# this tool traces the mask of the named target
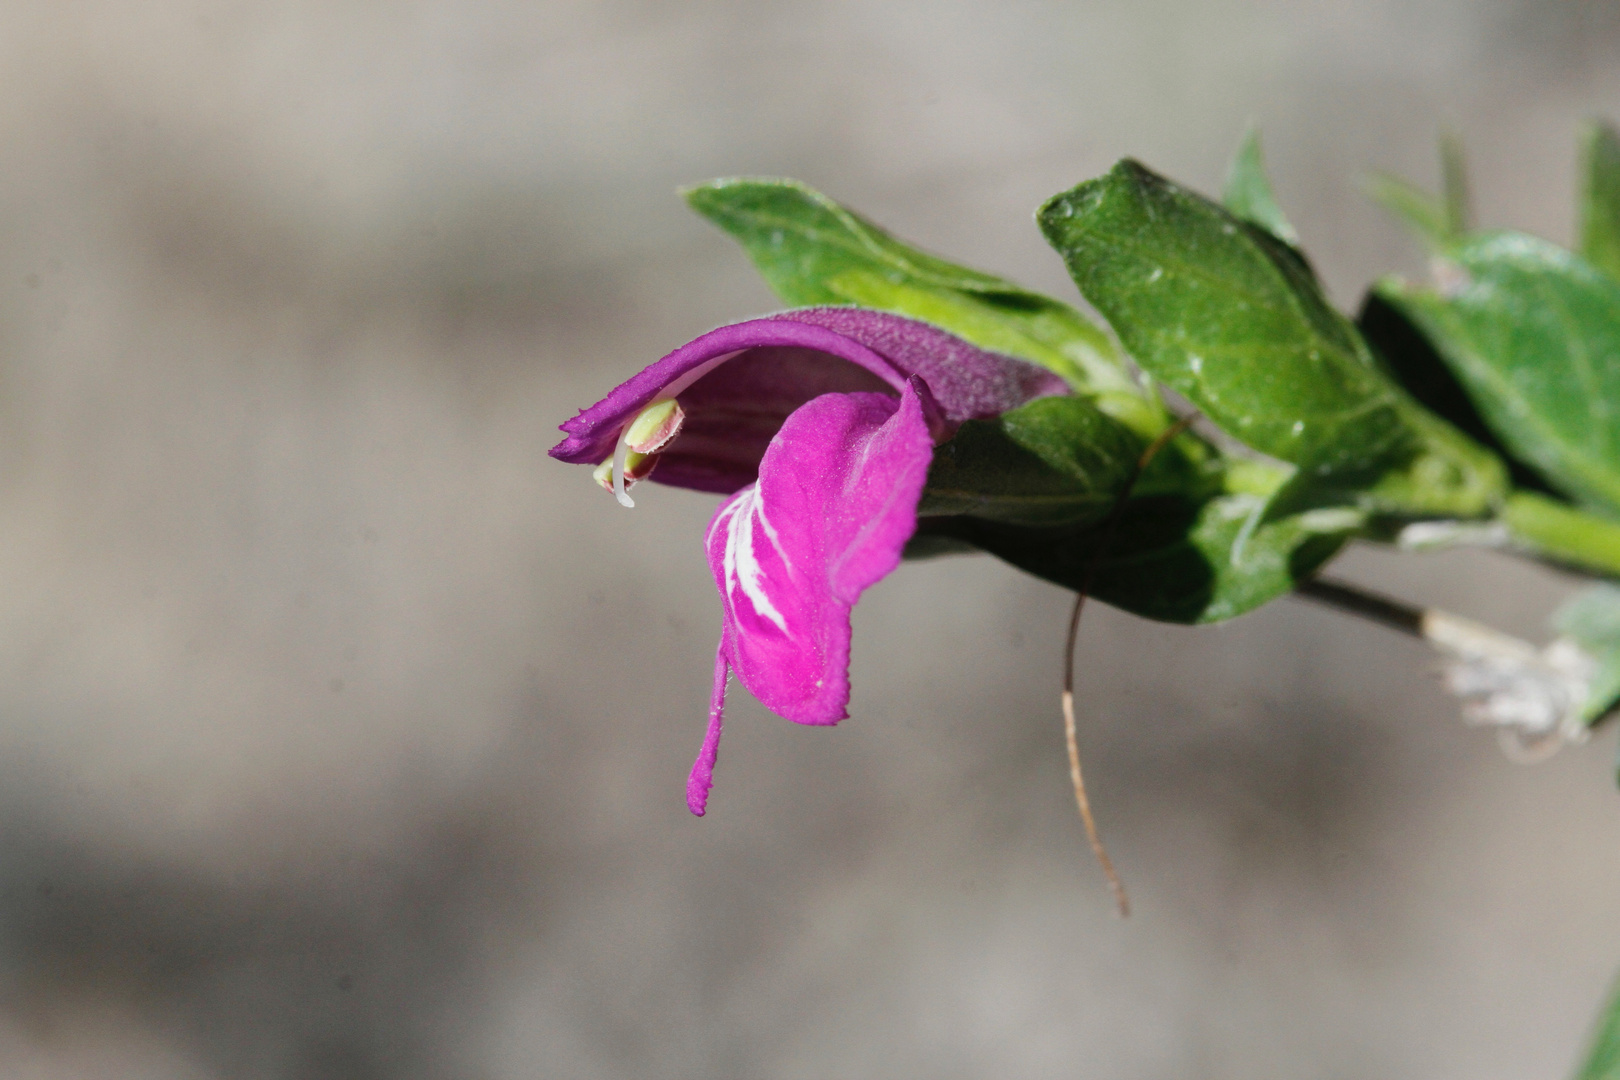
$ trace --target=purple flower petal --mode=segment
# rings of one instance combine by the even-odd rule
[[[894,395],[898,389],[866,368],[825,352],[800,347],[762,346],[743,351],[694,383],[677,398],[686,414],[682,432],[661,454],[657,481],[662,484],[728,494],[753,481],[766,448],[789,415],[807,401],[824,394],[867,391]]]
[[[687,802],[690,812],[701,817],[705,813],[708,794],[713,784],[713,775],[723,723],[723,716],[729,669],[723,633],[717,652],[708,725],[704,740],[687,782]]]
[[[850,307],[822,307],[791,311],[768,317],[773,320],[790,320],[822,326],[853,338],[885,358],[902,376],[921,376],[945,414],[952,422],[998,416],[1035,398],[1069,393],[1064,379],[1038,365],[982,349],[929,324],[907,318]]]
[[[921,396],[908,384],[898,398],[867,392],[822,395],[792,413],[761,460],[759,480],[721,505],[705,537],[710,565],[721,594],[723,613],[721,656],[748,689],[774,713],[804,724],[833,724],[847,716],[851,610],[863,590],[893,570],[916,526],[916,511],[934,446]],[[710,730],[688,786],[690,806],[701,813],[711,777],[724,700],[724,673],[718,669]]]
[[[671,485],[735,494],[720,507],[706,532],[706,548],[722,598],[723,628],[717,653],[708,729],[688,782],[688,806],[703,815],[713,778],[729,676],[732,671],[769,709],[798,723],[833,724],[846,716],[852,608],[863,590],[896,568],[911,534],[933,451],[963,420],[997,415],[1036,397],[1068,391],[1060,378],[1034,365],[983,350],[927,324],[885,313],[851,308],[811,308],[722,327],[664,357],[561,426],[567,437],[550,452],[560,460],[595,465],[627,506],[623,485],[640,474]],[[673,400],[676,406],[649,412],[649,406]]]
[[[911,375],[923,378],[946,418],[953,422],[999,414],[1034,397],[1067,392],[1061,379],[1037,366],[979,348],[927,324],[886,313],[854,308],[809,308],[731,325],[703,335],[648,367],[561,427],[567,437],[550,452],[561,460],[595,465],[609,458],[622,429],[653,401],[674,396],[685,415],[680,434],[663,450],[655,477],[659,483],[729,493],[752,481],[771,438],[794,409],[822,394],[866,391],[898,394]]]

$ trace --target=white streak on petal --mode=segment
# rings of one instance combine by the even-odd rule
[[[756,555],[754,525],[758,514],[759,498],[757,485],[744,490],[724,512],[724,517],[715,524],[726,530],[726,538],[722,564],[729,591],[734,587],[740,589],[755,611],[775,625],[784,634],[791,637],[785,618],[771,600],[765,587],[765,575]],[[780,555],[780,545],[773,530],[765,529],[767,540]]]
[[[765,503],[757,497],[757,487],[754,502],[754,511],[760,525],[763,529],[768,540],[782,562],[785,571],[792,573],[792,562],[783,546],[779,535],[774,527],[769,521],[765,512]]]

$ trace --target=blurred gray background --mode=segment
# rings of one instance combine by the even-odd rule
[[[1067,297],[1074,293],[1030,220],[1040,200],[1129,154],[1208,192],[1248,122],[1261,124],[1280,197],[1344,307],[1381,271],[1421,271],[1419,251],[1357,194],[1356,176],[1380,167],[1433,183],[1435,132],[1449,123],[1468,141],[1483,221],[1568,239],[1577,123],[1620,110],[1620,7],[1569,0],[827,2],[796,0],[423,0],[415,3],[8,0],[0,25],[0,1076],[21,1078],[1222,1077],[1524,1078],[1565,1074],[1620,957],[1620,816],[1611,735],[1533,769],[1510,765],[1440,691],[1429,655],[1381,630],[1287,600],[1224,627],[1189,632],[1092,608],[1081,641],[1082,736],[1094,801],[1137,912],[1118,922],[1073,812],[1056,701],[1066,596],[983,557],[902,567],[857,609],[852,718],[834,731],[795,727],[736,692],[710,816],[687,815],[682,784],[701,735],[719,611],[698,539],[714,498],[654,487],[631,513],[546,454],[558,423],[634,370],[705,329],[776,306],[739,252],[678,202],[677,185],[735,172],[797,175],[927,247]],[[1404,556],[1355,551],[1343,574],[1535,637],[1571,583],[1488,555]]]

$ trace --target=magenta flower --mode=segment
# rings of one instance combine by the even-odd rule
[[[708,730],[687,785],[688,807],[703,815],[720,738],[727,678],[731,671],[771,711],[799,723],[832,725],[847,716],[851,610],[862,592],[897,567],[915,525],[934,445],[947,440],[963,420],[995,416],[1039,396],[1067,392],[1062,379],[1032,364],[984,351],[937,328],[895,315],[853,308],[810,308],[726,326],[696,339],[648,367],[561,427],[567,437],[550,452],[559,460],[596,466],[596,479],[629,506],[628,487],[642,479],[729,495],[710,521],[704,543],[724,608]]]

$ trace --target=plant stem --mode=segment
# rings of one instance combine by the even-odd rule
[[[1455,655],[1492,657],[1502,662],[1519,665],[1538,665],[1541,650],[1535,645],[1486,625],[1434,608],[1418,608],[1335,580],[1316,578],[1300,583],[1295,590],[1301,596],[1426,641],[1445,652]]]
[[[1297,584],[1295,591],[1300,596],[1361,617],[1412,636],[1423,637],[1424,610],[1397,602],[1388,598],[1366,592],[1344,583],[1320,578],[1312,578]]]
[[[1608,520],[1534,493],[1515,491],[1509,496],[1501,515],[1514,540],[1535,554],[1582,569],[1610,576],[1620,575],[1620,523]]]
[[[1534,663],[1540,650],[1533,644],[1490,627],[1436,608],[1419,608],[1333,579],[1313,578],[1299,584],[1295,590],[1298,595],[1428,642],[1446,651],[1495,656],[1511,661]]]

